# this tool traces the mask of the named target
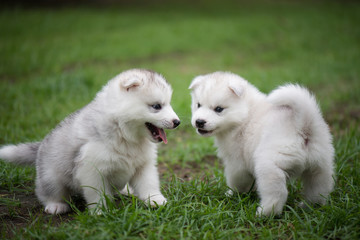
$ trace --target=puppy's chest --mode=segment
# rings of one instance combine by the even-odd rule
[[[82,163],[91,167],[94,167],[103,174],[106,175],[112,174],[116,172],[121,172],[126,173],[130,175],[138,168],[146,164],[147,162],[152,161],[156,158],[156,149],[155,149],[148,145],[143,146],[135,144],[123,144],[119,146],[115,146],[110,144],[88,144],[83,150],[83,156]]]
[[[152,146],[144,145],[146,146],[127,144],[123,144],[115,148],[113,148],[113,153],[117,162],[119,162],[123,164],[125,164],[129,167],[136,168],[143,165],[148,161],[153,160],[151,159],[156,158],[156,149],[151,147]]]
[[[222,159],[224,162],[224,164],[229,163],[235,161],[239,163],[246,161],[246,149],[244,149],[244,145],[241,141],[241,139],[229,138],[227,139],[216,139],[215,142],[215,146],[217,147],[218,157]]]

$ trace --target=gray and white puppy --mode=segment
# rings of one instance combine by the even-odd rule
[[[168,142],[163,128],[170,129],[176,128],[180,124],[180,120],[170,105],[172,90],[170,84],[159,74],[148,70],[134,69],[124,72],[111,79],[88,105],[67,117],[50,133],[40,142],[3,146],[0,150],[0,159],[19,164],[35,165],[37,170],[36,187],[36,194],[45,207],[45,212],[52,214],[60,214],[71,210],[66,202],[72,193],[82,193],[90,209],[106,203],[102,200],[103,193],[111,197],[114,192],[114,187],[121,190],[128,183],[136,196],[152,205],[161,205],[166,203],[166,199],[160,191],[159,177],[156,166],[157,150],[156,142]]]

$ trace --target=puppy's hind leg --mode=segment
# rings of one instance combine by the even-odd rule
[[[286,176],[285,172],[270,161],[257,165],[255,171],[258,190],[261,201],[260,206],[257,210],[257,215],[263,215],[280,214],[285,204],[287,199],[288,193],[286,182]]]
[[[310,203],[317,203],[322,205],[326,203],[326,199],[330,193],[333,189],[334,183],[332,176],[332,170],[330,169],[319,168],[312,171],[307,169],[302,175],[303,187],[304,185],[303,194],[306,201]],[[301,208],[305,206],[304,203],[300,203]]]
[[[69,193],[65,187],[54,179],[46,179],[38,177],[36,181],[36,193],[39,199],[45,206],[45,212],[49,214],[62,214],[70,211],[70,207],[65,201],[69,199]]]

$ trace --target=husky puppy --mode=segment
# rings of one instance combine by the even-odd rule
[[[257,210],[258,215],[280,214],[286,202],[288,193],[286,181],[290,177],[301,177],[303,184],[303,192],[306,202],[324,204],[334,185],[333,175],[334,149],[332,145],[332,137],[322,115],[314,97],[305,89],[297,85],[287,85],[280,87],[267,95],[260,92],[251,84],[235,74],[224,72],[217,72],[210,74],[196,77],[188,88],[192,90],[192,124],[201,136],[215,136],[215,144],[218,149],[218,156],[223,160],[227,184],[230,189],[227,195],[232,195],[232,190],[243,192],[248,192],[256,179],[256,187],[261,200],[260,206]]]
[[[111,197],[117,189],[123,189],[128,182],[135,195],[153,206],[165,204],[167,199],[160,193],[159,178],[156,166],[157,150],[156,143],[161,142],[167,143],[167,138],[163,129],[174,129],[180,124],[180,120],[170,105],[172,90],[170,84],[159,74],[148,70],[132,69],[121,73],[109,81],[89,104],[66,118],[40,142],[4,146],[0,150],[0,159],[19,164],[35,165],[37,170],[36,187],[36,194],[45,207],[45,212],[52,214],[60,214],[71,210],[66,203],[72,193],[82,193],[90,209],[100,205],[106,205],[102,198],[103,194]]]

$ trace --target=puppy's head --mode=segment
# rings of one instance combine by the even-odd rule
[[[190,85],[192,100],[192,119],[191,121],[194,128],[196,128],[198,133],[203,136],[210,136],[220,134],[237,126],[248,116],[248,106],[245,100],[248,82],[235,74],[224,72],[215,72],[215,73],[199,76],[194,79]]]
[[[153,142],[162,142],[167,143],[166,135],[163,129],[174,129],[180,124],[180,120],[170,105],[172,90],[170,84],[159,74],[152,71],[140,69],[133,69],[119,74],[115,79],[115,87],[117,90],[117,96],[116,101],[120,101],[121,108],[117,109],[117,113],[119,117],[119,126],[121,124],[132,127],[131,131],[141,134],[145,133]]]

